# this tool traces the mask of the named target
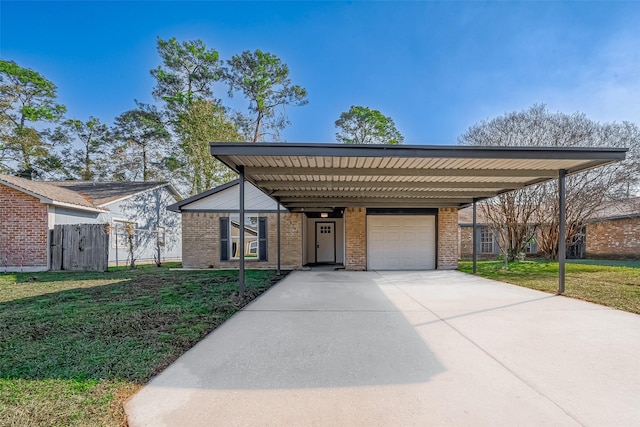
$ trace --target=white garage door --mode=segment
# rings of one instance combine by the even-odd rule
[[[367,268],[371,270],[400,270],[435,269],[435,215],[406,216],[367,215]]]

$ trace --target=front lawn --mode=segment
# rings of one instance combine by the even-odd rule
[[[146,382],[251,300],[280,280],[273,271],[259,270],[246,272],[246,298],[237,298],[237,271],[172,271],[165,267],[141,266],[137,270],[115,269],[105,273],[36,273],[0,274],[0,426],[28,426],[60,425],[105,426],[124,425],[126,421],[122,404]]]
[[[640,314],[640,269],[628,267],[599,265],[575,263],[566,263],[566,287],[564,295],[635,313]],[[558,284],[558,263],[554,262],[535,260],[509,263],[509,270],[504,270],[504,261],[483,261],[477,263],[477,274],[480,276],[538,290],[553,293],[557,292]],[[468,273],[472,273],[472,262],[460,261],[459,270]]]

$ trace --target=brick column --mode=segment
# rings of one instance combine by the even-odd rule
[[[282,266],[289,268],[302,268],[302,220],[303,214],[299,213],[281,213],[281,250],[282,248],[281,258]],[[276,214],[268,214],[269,228],[273,227],[274,234],[270,238],[268,245],[273,251],[273,257],[270,252],[269,264],[275,266],[277,262],[277,218]]]
[[[346,208],[344,216],[346,245],[345,250],[345,257],[346,261],[345,270],[366,270],[367,263],[366,254],[367,249],[366,234],[366,208]]]
[[[458,208],[439,208],[438,215],[438,269],[456,269],[458,266],[459,251],[458,236]]]

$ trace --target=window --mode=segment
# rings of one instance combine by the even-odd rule
[[[113,226],[114,230],[113,235],[114,236],[113,245],[116,248],[129,248],[129,237],[132,236],[133,240],[132,242],[135,247],[137,243],[136,224],[137,223],[123,220],[113,220]]]
[[[229,233],[230,237],[229,241],[230,259],[239,259],[242,251],[245,259],[258,259],[259,255],[259,229],[258,224],[259,220],[257,216],[245,216],[244,227],[244,250],[241,251],[240,244],[240,233],[239,216],[231,216],[229,219]]]
[[[321,225],[320,228],[320,234],[331,234],[331,229],[332,227],[328,225],[324,226],[325,225]]]
[[[488,227],[480,227],[480,253],[494,253],[494,234],[492,230]]]
[[[166,231],[165,227],[159,226],[157,229],[156,233],[157,243],[158,246],[165,246],[166,238]]]
[[[527,242],[524,247],[524,253],[529,254],[536,254],[537,252],[537,247],[536,236],[535,227],[528,227],[527,232],[527,234],[531,236],[531,237]]]

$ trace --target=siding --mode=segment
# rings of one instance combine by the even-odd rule
[[[224,190],[188,204],[182,207],[183,211],[196,210],[213,210],[230,211],[239,210],[239,185],[235,185],[230,188]],[[245,183],[245,209],[256,211],[268,211],[277,210],[277,203],[250,183]]]
[[[176,202],[175,198],[166,188],[162,187],[133,196],[127,199],[108,204],[104,207],[110,210],[110,214],[102,216],[103,221],[114,225],[113,220],[124,220],[136,223],[136,227],[139,231],[139,245],[135,252],[135,257],[138,262],[153,262],[156,255],[156,230],[158,226],[165,227],[166,233],[165,245],[161,249],[161,261],[180,260],[182,256],[182,231],[180,214],[166,210],[167,206]],[[109,249],[109,264],[114,265],[122,265],[128,260],[128,249],[123,247],[118,248],[116,244],[116,233],[112,231]]]
[[[77,224],[95,224],[104,223],[105,221],[101,218],[99,213],[85,212],[67,208],[57,207],[52,207],[54,214],[54,220],[56,225]]]

